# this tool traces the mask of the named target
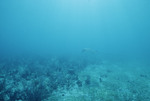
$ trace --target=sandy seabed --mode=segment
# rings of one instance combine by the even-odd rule
[[[1,59],[0,62],[0,101],[150,101],[150,68],[148,64],[142,63],[135,61],[122,62],[118,61],[118,62],[103,60],[99,62],[94,63],[89,60],[85,61],[77,59],[77,60],[62,58],[17,58],[13,59]]]

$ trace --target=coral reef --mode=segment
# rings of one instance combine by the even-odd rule
[[[149,101],[150,99],[149,94],[150,96],[150,79],[149,66],[145,67],[140,65],[134,65],[130,63],[131,65],[123,63],[107,62],[96,62],[94,63],[89,60],[85,62],[83,59],[75,59],[63,57],[59,57],[55,58],[51,57],[47,58],[43,57],[36,57],[32,56],[34,57],[2,58],[0,60],[0,101]]]

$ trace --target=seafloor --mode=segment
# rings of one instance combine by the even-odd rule
[[[11,57],[9,58],[1,57],[0,60],[0,101],[150,101],[150,70],[149,65],[143,62],[137,61],[113,61],[105,59],[100,59],[96,61],[91,59],[92,60],[82,58],[78,58],[58,57],[14,57],[16,58]]]

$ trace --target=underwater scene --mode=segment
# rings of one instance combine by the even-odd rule
[[[0,0],[0,101],[150,101],[150,0]]]

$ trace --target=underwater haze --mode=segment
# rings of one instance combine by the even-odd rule
[[[149,54],[150,23],[150,16],[149,9],[150,1],[146,0],[142,1],[138,0],[129,1],[129,0],[124,1],[122,0],[111,0],[107,1],[101,0],[50,0],[39,1],[41,0],[21,1],[16,0],[10,1],[5,1],[1,0],[0,3],[0,10],[1,14],[0,19],[0,26],[1,50],[7,52],[13,51],[18,53],[22,52],[35,52],[42,53],[44,52],[56,54],[78,54],[84,48],[91,48],[97,50],[101,53],[105,54],[112,53],[128,54],[137,53],[136,55]]]
[[[0,101],[150,101],[150,22],[150,0],[1,0],[0,3]]]

